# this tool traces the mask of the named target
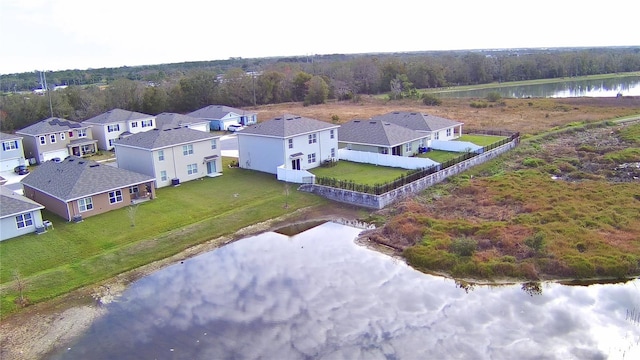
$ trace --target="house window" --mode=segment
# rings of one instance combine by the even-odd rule
[[[167,172],[163,170],[163,171],[160,172],[160,175],[161,181],[167,181]]]
[[[46,143],[46,138],[43,136],[41,136],[39,137],[40,145],[45,145]]]
[[[334,130],[332,130],[334,129],[330,130],[330,138],[333,139],[334,139],[335,134],[334,136]]]
[[[123,201],[122,193],[121,190],[117,190],[108,193],[109,197],[109,200],[110,204],[118,203]]]
[[[308,142],[309,144],[316,143],[317,141],[317,135],[315,134],[312,134],[308,135]]]
[[[194,151],[193,150],[193,145],[191,144],[187,145],[184,145],[183,148],[183,154],[184,156],[193,155]]]
[[[149,119],[150,120],[144,120],[142,121],[142,125],[143,129],[145,127],[152,127],[153,125],[153,120]]]
[[[131,186],[129,189],[129,193],[135,195],[139,193],[139,189],[138,186]]]
[[[288,139],[288,147],[289,149],[293,149],[293,139]]]
[[[66,133],[62,132],[60,134],[60,140],[65,140],[65,134]]]
[[[138,126],[138,122],[136,121],[137,122],[132,122],[131,125],[132,128],[137,128]]]
[[[434,139],[437,140],[439,139],[439,132],[435,132],[434,135]]]
[[[115,139],[109,139],[109,146],[112,147],[114,146],[114,143]]]
[[[446,135],[447,137],[451,137],[452,131],[452,129],[448,128],[450,129],[446,129]]]
[[[197,169],[197,164],[193,163],[195,164],[191,164],[187,165],[187,172],[189,175],[196,174],[197,174],[198,170]]]
[[[88,198],[83,198],[78,200],[78,203],[79,211],[82,212],[88,211],[93,209],[92,198],[90,197],[86,197]]]
[[[165,159],[164,155],[164,151],[163,150],[159,150],[158,153],[158,161],[164,161]]]
[[[405,146],[405,152],[411,152],[412,150],[412,143],[406,143]]]
[[[314,153],[310,154],[308,154],[308,162],[309,164],[317,162],[316,161],[316,154]]]
[[[334,158],[335,158],[335,148],[331,148],[331,157]]]
[[[211,142],[211,149],[217,149],[217,143],[216,139],[212,139]]]
[[[113,125],[108,125],[107,127],[107,131],[110,132],[116,132],[120,130],[119,128],[119,124],[115,124]]]
[[[51,144],[56,143],[56,135],[54,134],[50,134],[50,142]]]
[[[86,137],[87,135],[87,129],[85,128],[83,129],[79,129],[77,130],[78,136],[79,137]]]
[[[71,138],[75,135],[73,135],[73,131],[69,131],[68,134],[69,138]]]
[[[16,141],[9,141],[3,143],[3,150],[7,151],[14,150],[18,149],[18,142]]]
[[[32,226],[33,225],[33,221],[32,217],[30,213],[26,213],[24,214],[18,215],[16,216],[16,220],[17,228],[19,229],[24,228],[28,226]]]

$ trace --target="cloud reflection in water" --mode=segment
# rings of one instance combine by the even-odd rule
[[[640,326],[624,319],[628,309],[640,309],[639,280],[624,284],[583,287],[544,283],[541,295],[531,296],[518,285],[495,287],[477,286],[467,293],[451,280],[419,273],[401,262],[353,243],[360,229],[328,222],[294,237],[271,233],[250,237],[159,271],[134,283],[118,302],[108,305],[109,315],[97,322],[85,336],[55,358],[130,359],[148,358],[205,359],[398,359],[452,358],[475,359],[599,359],[631,356],[639,352]]]

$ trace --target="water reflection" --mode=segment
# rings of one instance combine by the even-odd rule
[[[498,88],[440,92],[436,95],[443,97],[465,98],[466,97],[483,98],[492,92],[499,92],[503,98],[548,98],[591,97],[615,97],[619,94],[626,96],[640,96],[640,76],[630,76],[593,80],[569,80],[561,82],[528,85],[508,86],[503,86]]]
[[[417,272],[399,261],[357,245],[353,241],[360,229],[333,223],[325,223],[293,237],[275,233],[267,233],[245,239],[165,269],[138,281],[125,292],[119,301],[108,305],[109,314],[95,324],[81,340],[51,357],[57,359],[168,359],[441,359],[448,358],[479,359],[538,359],[543,358],[576,359],[630,358],[639,354],[640,326],[629,320],[629,311],[640,308],[638,280],[615,285],[570,286],[548,283],[537,285],[539,290],[533,291],[519,284],[496,287],[480,286],[461,287],[454,281]]]

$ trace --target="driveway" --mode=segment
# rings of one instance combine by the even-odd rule
[[[28,175],[18,175],[11,171],[4,172],[0,172],[0,176],[7,181],[3,186],[19,194],[23,194],[23,189],[20,181]]]

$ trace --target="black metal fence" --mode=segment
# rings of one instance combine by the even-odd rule
[[[474,134],[479,134],[503,136],[507,136],[506,138],[486,146],[475,151],[464,153],[458,157],[430,167],[410,171],[394,180],[383,184],[368,185],[355,183],[354,181],[340,180],[335,178],[319,177],[315,177],[315,183],[319,185],[376,195],[380,195],[396,189],[464,161],[470,159],[483,153],[514,141],[519,142],[520,134],[506,131],[496,131],[486,130],[484,131],[475,131]]]

